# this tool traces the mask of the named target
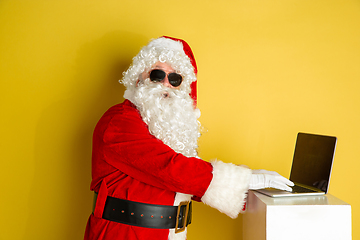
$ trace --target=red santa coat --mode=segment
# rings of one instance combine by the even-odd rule
[[[100,192],[94,212],[89,218],[85,235],[85,240],[146,239],[167,240],[169,233],[169,229],[155,229],[132,226],[106,220],[101,218],[106,196],[146,203],[173,206],[176,192],[190,194],[200,198],[204,195],[213,177],[213,168],[211,164],[198,158],[189,158],[176,152],[149,133],[147,126],[143,121],[138,111],[130,101],[126,100],[121,104],[115,105],[106,112],[99,121],[94,131],[93,140],[92,173],[91,191]]]

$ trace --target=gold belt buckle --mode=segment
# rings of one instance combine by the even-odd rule
[[[189,210],[189,207],[190,201],[184,201],[180,203],[177,210],[176,222],[175,229],[175,233],[179,233],[184,231],[186,227],[187,223],[188,214]],[[179,223],[179,219],[181,207],[186,205],[185,214],[183,222],[184,222],[183,227],[179,228],[178,229]]]

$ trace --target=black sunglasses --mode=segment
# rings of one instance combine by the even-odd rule
[[[163,80],[166,76],[166,74],[163,70],[157,69],[155,69],[150,72],[150,80],[154,82],[159,82]],[[169,73],[168,76],[169,83],[174,87],[178,87],[182,82],[182,76],[176,73]]]

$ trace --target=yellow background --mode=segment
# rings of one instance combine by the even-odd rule
[[[82,239],[86,222],[91,210],[92,194],[89,189],[91,178],[91,138],[93,129],[100,116],[111,106],[122,101],[124,88],[117,82],[135,54],[152,38],[167,35],[186,39],[194,51],[198,66],[198,104],[202,112],[201,122],[208,131],[200,139],[200,156],[205,159],[218,158],[224,161],[277,171],[284,176],[289,176],[296,135],[299,131],[338,136],[338,142],[329,193],[353,205],[353,239],[360,239],[360,209],[359,192],[350,192],[354,187],[359,189],[360,147],[360,2],[356,0],[274,0],[168,1],[53,0],[0,0],[0,102],[1,106],[0,179],[2,184],[0,202],[0,240],[35,239]],[[241,217],[233,220],[213,209],[196,202],[194,220],[189,230],[188,239],[241,239]]]

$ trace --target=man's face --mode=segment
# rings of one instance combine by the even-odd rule
[[[157,62],[151,69],[151,70],[147,72],[143,72],[142,75],[142,79],[146,79],[149,78],[150,72],[155,69],[158,69],[164,71],[166,74],[165,78],[162,81],[158,82],[162,84],[166,87],[174,89],[179,89],[181,85],[175,87],[171,85],[168,79],[168,74],[172,73],[176,72],[175,71],[169,64],[160,62]]]

